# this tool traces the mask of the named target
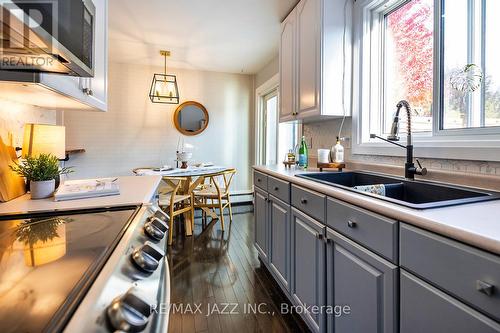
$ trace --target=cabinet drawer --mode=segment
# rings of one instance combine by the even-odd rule
[[[409,225],[402,224],[400,234],[401,242],[400,246],[401,266],[460,299],[464,302],[500,321],[500,257],[458,242]]]
[[[321,222],[325,222],[325,204],[326,196],[322,194],[303,188],[299,187],[293,184],[291,188],[292,205],[303,212]]]
[[[273,195],[281,200],[286,203],[290,203],[290,183],[285,181],[280,180],[276,178],[268,176],[268,190],[269,194]]]
[[[400,288],[400,332],[405,333],[441,333],[445,332],[462,333],[470,333],[474,332],[489,333],[500,333],[500,325],[497,323],[434,287],[404,271],[401,271]]]
[[[339,232],[358,242],[362,245],[370,249],[394,263],[398,263],[398,222],[396,221],[343,202],[332,198],[327,198],[327,225]]]
[[[254,185],[259,187],[264,190],[267,191],[268,187],[268,176],[260,172],[256,171],[254,171]]]

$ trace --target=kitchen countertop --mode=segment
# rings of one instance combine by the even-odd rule
[[[287,169],[279,164],[271,166],[254,166],[254,169],[267,174],[330,196],[394,219],[423,228],[500,255],[500,219],[498,215],[500,211],[500,200],[483,202],[454,206],[421,210],[413,209],[402,206],[360,194],[297,177],[294,175],[313,171],[308,171],[293,169]]]
[[[120,194],[118,195],[72,200],[62,201],[54,201],[53,197],[45,199],[33,200],[30,199],[30,194],[26,194],[20,197],[4,203],[0,203],[0,216],[19,213],[29,213],[59,210],[82,209],[87,209],[103,207],[109,207],[137,205],[150,202],[161,180],[161,176],[125,176],[118,177],[118,181],[120,189]]]

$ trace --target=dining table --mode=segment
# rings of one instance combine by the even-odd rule
[[[186,194],[190,195],[194,189],[196,189],[199,185],[204,183],[206,178],[212,175],[232,169],[231,167],[219,166],[212,165],[214,166],[202,166],[198,167],[194,166],[190,166],[187,168],[170,168],[164,169],[145,167],[147,168],[136,168],[132,170],[134,174],[138,176],[149,175],[159,175],[168,185],[169,181],[169,178],[173,178],[178,177],[186,179],[181,189],[182,194]],[[191,236],[193,232],[191,220],[195,217],[191,216],[191,212],[186,212],[184,215],[185,232],[186,236]],[[218,219],[218,215],[209,208],[203,207],[202,210],[213,219]]]

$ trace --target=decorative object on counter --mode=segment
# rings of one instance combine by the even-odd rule
[[[164,74],[154,74],[150,90],[149,95],[151,102],[156,103],[179,104],[179,92],[177,83],[175,75],[171,75],[167,74],[167,58],[171,55],[170,51],[161,50],[160,55],[164,57]]]
[[[54,196],[56,201],[60,201],[80,199],[115,195],[119,195],[120,193],[118,178],[101,178],[99,179],[93,179],[75,180],[67,181],[59,187]]]
[[[318,161],[317,166],[317,167],[321,173],[323,170],[324,169],[336,169],[341,172],[345,167],[345,163],[334,163],[336,162],[328,163],[319,163]]]
[[[330,152],[330,162],[337,163],[344,163],[344,147],[340,144],[340,140],[338,136],[336,142],[335,146],[333,146]]]
[[[65,127],[61,126],[41,124],[25,124],[24,129],[24,134],[22,150],[22,157],[33,156],[37,156],[42,153],[47,154],[51,154],[55,156],[59,159],[66,159],[65,140]]]
[[[5,145],[2,139],[0,137],[0,201],[3,202],[9,201],[26,193],[26,189],[25,180],[19,175],[11,169],[18,161],[14,147],[9,146]]]
[[[209,121],[209,115],[207,109],[201,104],[195,101],[186,101],[177,107],[175,111],[173,116],[174,124],[177,130],[183,134],[188,136],[192,136],[197,135],[201,133],[207,128]]]
[[[317,150],[318,158],[318,163],[328,163],[330,162],[329,157],[330,159],[330,150],[328,149],[319,149]]]
[[[290,163],[291,163],[295,164],[296,162],[296,157],[293,149],[290,149],[287,155],[286,161]]]
[[[66,167],[60,168],[58,159],[55,155],[42,153],[35,157],[31,156],[26,156],[21,163],[17,163],[13,166],[10,166],[11,170],[23,177],[30,183],[30,191],[32,199],[37,199],[48,198],[54,193],[55,187],[55,181],[58,176],[73,172],[72,167]]]
[[[483,75],[482,71],[480,67],[474,64],[468,64],[451,74],[450,79],[450,83],[452,88],[465,93],[470,93],[475,91],[480,88],[481,84],[483,80]]]
[[[299,159],[298,164],[299,168],[306,169],[307,169],[308,165],[308,151],[307,144],[305,138],[305,136],[302,136],[302,138],[299,150]]]

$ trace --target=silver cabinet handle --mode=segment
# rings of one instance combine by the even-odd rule
[[[300,202],[302,203],[300,204],[307,204],[307,202],[308,202],[306,198],[301,198]]]
[[[494,292],[495,288],[494,285],[492,285],[483,281],[479,280],[477,280],[476,283],[476,289],[480,292],[488,296],[492,296]]]
[[[357,223],[354,221],[348,220],[347,224],[349,228],[355,228],[357,227]]]
[[[275,191],[278,191],[279,189],[278,185],[277,187],[276,185],[274,188]]]

